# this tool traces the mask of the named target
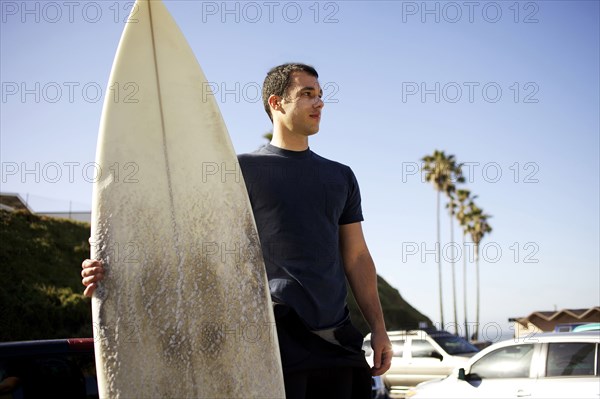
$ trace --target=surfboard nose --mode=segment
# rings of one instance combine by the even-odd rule
[[[275,326],[261,250],[250,205],[235,153],[214,97],[205,95],[209,85],[190,47],[163,3],[158,0],[138,0],[134,5],[118,47],[108,86],[126,88],[128,96],[105,98],[98,140],[96,162],[102,172],[94,184],[92,219],[92,234],[99,250],[94,257],[103,260],[108,271],[104,280],[104,296],[96,295],[92,302],[93,320],[99,331],[96,347],[97,373],[100,397],[246,397],[285,397],[277,339],[249,339],[252,326]]]

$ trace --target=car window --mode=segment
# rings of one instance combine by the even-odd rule
[[[581,376],[594,375],[594,365],[596,348],[594,343],[550,343],[548,346],[548,353],[546,367],[546,377],[563,376]]]
[[[532,344],[515,345],[499,349],[490,353],[483,357],[473,364],[470,370],[470,374],[476,374],[481,378],[525,378],[529,377],[530,368],[534,345]]]
[[[452,335],[436,335],[434,334],[430,336],[450,355],[470,353],[475,353],[479,351],[479,349],[464,339],[464,338]]]
[[[435,348],[430,343],[425,340],[413,339],[411,346],[411,354],[413,358],[421,358],[432,357],[432,352],[437,352]]]
[[[404,351],[405,340],[395,340],[393,339],[391,340],[393,352],[393,357],[403,357]]]

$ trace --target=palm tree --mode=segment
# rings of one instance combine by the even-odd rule
[[[470,220],[469,216],[470,212],[470,208],[474,205],[473,200],[477,198],[477,196],[470,197],[470,191],[465,189],[456,191],[458,208],[458,212],[456,214],[457,219],[462,229],[463,235],[463,290],[464,314],[464,318],[465,338],[469,340],[467,314],[467,274],[466,237],[468,230],[467,230]]]
[[[455,194],[456,190],[456,185],[460,183],[464,183],[465,180],[462,174],[462,164],[457,164],[454,162],[449,163],[450,173],[450,182],[447,186],[445,192],[448,198],[448,202],[445,207],[449,210],[450,222],[450,231],[452,278],[453,300],[453,309],[455,334],[458,334],[458,326],[457,306],[456,283],[455,261],[454,232],[454,218],[456,209],[458,205]]]
[[[492,216],[483,213],[483,210],[474,204],[472,204],[469,214],[469,223],[467,228],[472,240],[474,244],[476,275],[476,318],[475,331],[473,335],[473,340],[478,340],[479,325],[480,317],[480,284],[479,261],[479,249],[481,241],[486,234],[491,233],[492,229],[487,220]]]
[[[452,184],[454,173],[457,167],[454,155],[447,155],[442,151],[435,150],[433,155],[428,155],[422,158],[423,163],[424,161],[423,169],[426,173],[425,176],[426,180],[434,185],[434,188],[437,192],[437,203],[436,208],[437,212],[436,216],[437,222],[437,253],[440,303],[440,319],[443,330],[444,326],[444,320],[443,303],[441,258],[440,237],[440,198],[442,192],[448,192],[449,188]]]
[[[451,253],[452,279],[453,301],[453,308],[454,324],[455,334],[458,335],[458,325],[457,306],[456,283],[455,263],[454,238],[454,231],[453,222],[455,213],[455,209],[459,206],[458,205],[455,198],[455,186],[452,184],[450,184],[446,193],[448,197],[448,202],[445,207],[448,208],[450,217],[450,233]],[[460,165],[459,167],[459,174],[460,172]]]

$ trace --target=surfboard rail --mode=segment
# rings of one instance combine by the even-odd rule
[[[137,0],[134,6],[136,21],[127,24],[119,44],[108,85],[132,83],[138,88],[136,101],[124,102],[106,96],[98,137],[96,163],[106,171],[113,165],[127,166],[129,174],[103,173],[94,184],[92,212],[92,258],[103,260],[106,273],[92,300],[96,361],[100,398],[139,397],[281,398],[285,397],[275,324],[258,234],[237,158],[214,96],[206,96],[207,81],[190,47],[161,0]],[[225,174],[208,173],[214,165],[221,165],[229,172]]]

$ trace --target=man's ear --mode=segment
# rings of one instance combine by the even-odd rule
[[[282,97],[271,94],[268,99],[268,103],[272,110],[279,110],[280,108],[281,102],[281,98]]]

